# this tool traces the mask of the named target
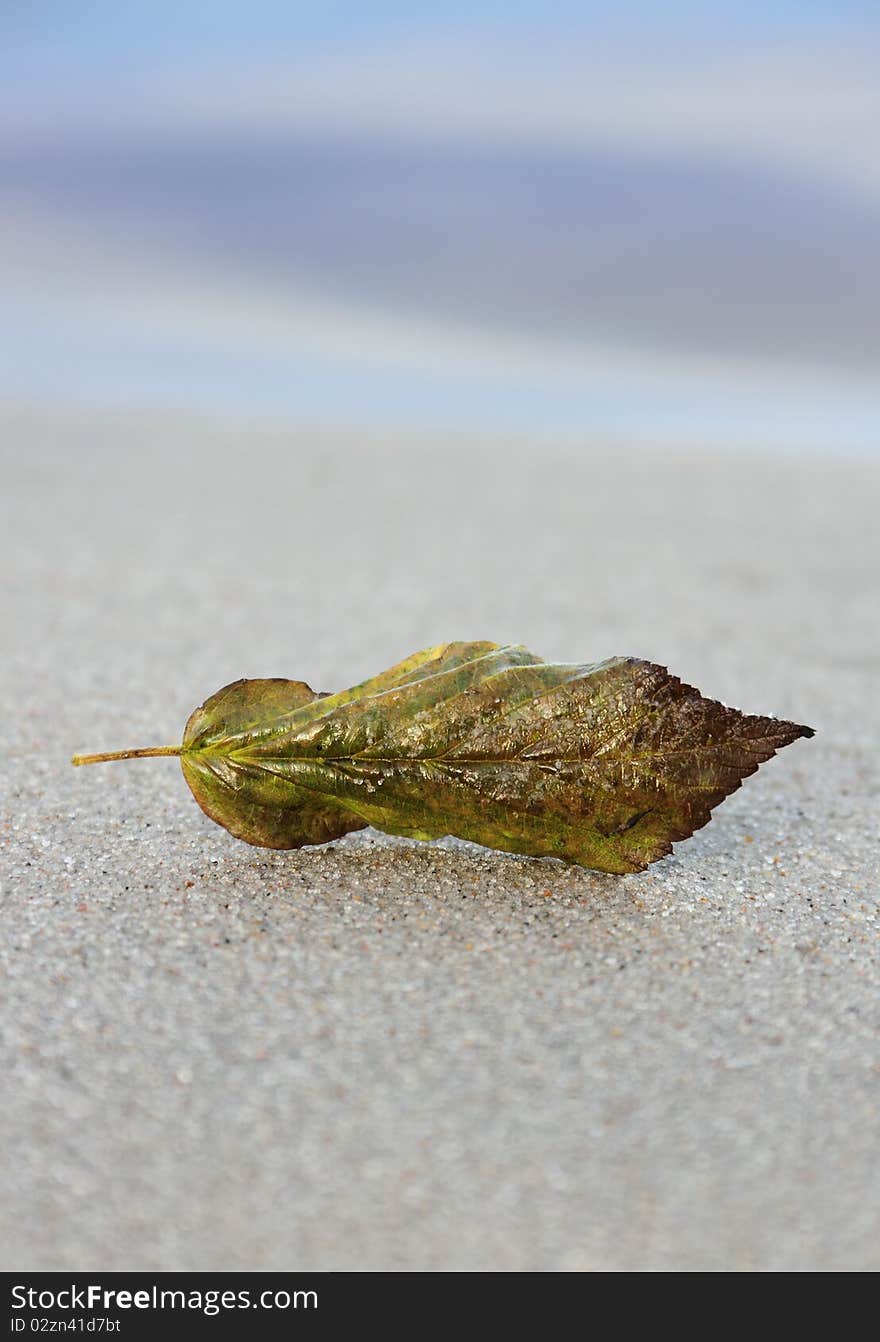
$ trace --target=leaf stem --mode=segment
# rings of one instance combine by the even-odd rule
[[[72,757],[71,762],[74,766],[78,766],[110,761],[163,756],[179,756],[183,749],[182,745],[146,748],[125,750],[92,754],[77,754]]]

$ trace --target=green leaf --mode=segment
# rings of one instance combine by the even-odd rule
[[[217,692],[190,716],[181,747],[74,758],[75,763],[156,753],[179,753],[185,778],[203,811],[238,837],[254,845],[285,849],[327,841],[368,825],[392,834],[427,840],[450,834],[498,849],[536,856],[555,856],[610,873],[639,872],[708,822],[712,809],[781,747],[813,733],[810,728],[777,719],[747,715],[708,699],[658,665],[626,656],[591,665],[546,663],[522,647],[479,642],[446,644],[419,652],[376,677],[335,695],[318,695],[301,681],[242,679]]]

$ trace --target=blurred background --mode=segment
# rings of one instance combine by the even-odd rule
[[[278,0],[121,6],[108,0],[5,0],[0,21],[0,395],[20,401],[151,406],[269,415],[302,423],[559,435],[650,443],[872,454],[880,442],[880,154],[880,21],[868,1],[748,0],[615,6],[575,1],[299,4]]]

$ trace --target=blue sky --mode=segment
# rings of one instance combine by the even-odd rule
[[[679,2],[614,4],[575,0],[531,0],[531,4],[507,0],[446,0],[442,6],[406,0],[380,4],[372,0],[350,0],[346,3],[299,4],[286,0],[202,0],[153,0],[148,6],[120,6],[113,0],[81,0],[73,7],[65,0],[6,0],[4,8],[6,30],[14,37],[44,52],[48,34],[60,34],[72,47],[94,54],[102,50],[143,50],[145,43],[162,48],[185,39],[194,51],[204,52],[228,42],[273,45],[280,39],[337,42],[341,36],[423,27],[433,29],[455,25],[492,28],[497,32],[524,31],[532,33],[561,25],[581,31],[632,35],[667,33],[677,41],[712,38],[727,43],[733,35],[837,31],[855,24],[878,25],[874,0],[724,0]]]
[[[863,451],[880,442],[880,397],[874,376],[880,348],[880,162],[868,130],[880,122],[880,28],[875,4],[384,4],[119,4],[7,3],[0,21],[0,266],[8,313],[0,343],[0,394],[272,408],[296,416],[474,426],[651,435],[702,441],[806,442]]]

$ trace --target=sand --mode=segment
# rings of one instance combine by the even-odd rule
[[[2,451],[2,1049],[2,1267],[9,1269],[877,1269],[880,1265],[880,879],[880,733],[877,510],[880,467],[803,458],[709,458],[591,446],[430,440],[194,420],[183,415],[6,408],[0,412]],[[818,735],[784,751],[717,811],[711,825],[643,875],[621,878],[498,854],[450,840],[426,846],[365,832],[327,848],[275,854],[239,844],[199,812],[170,758],[72,770],[71,752],[176,742],[193,705],[238,675],[288,675],[334,690],[424,645],[451,637],[523,642],[548,658],[585,661],[625,652],[659,660],[715,698],[813,724]]]

